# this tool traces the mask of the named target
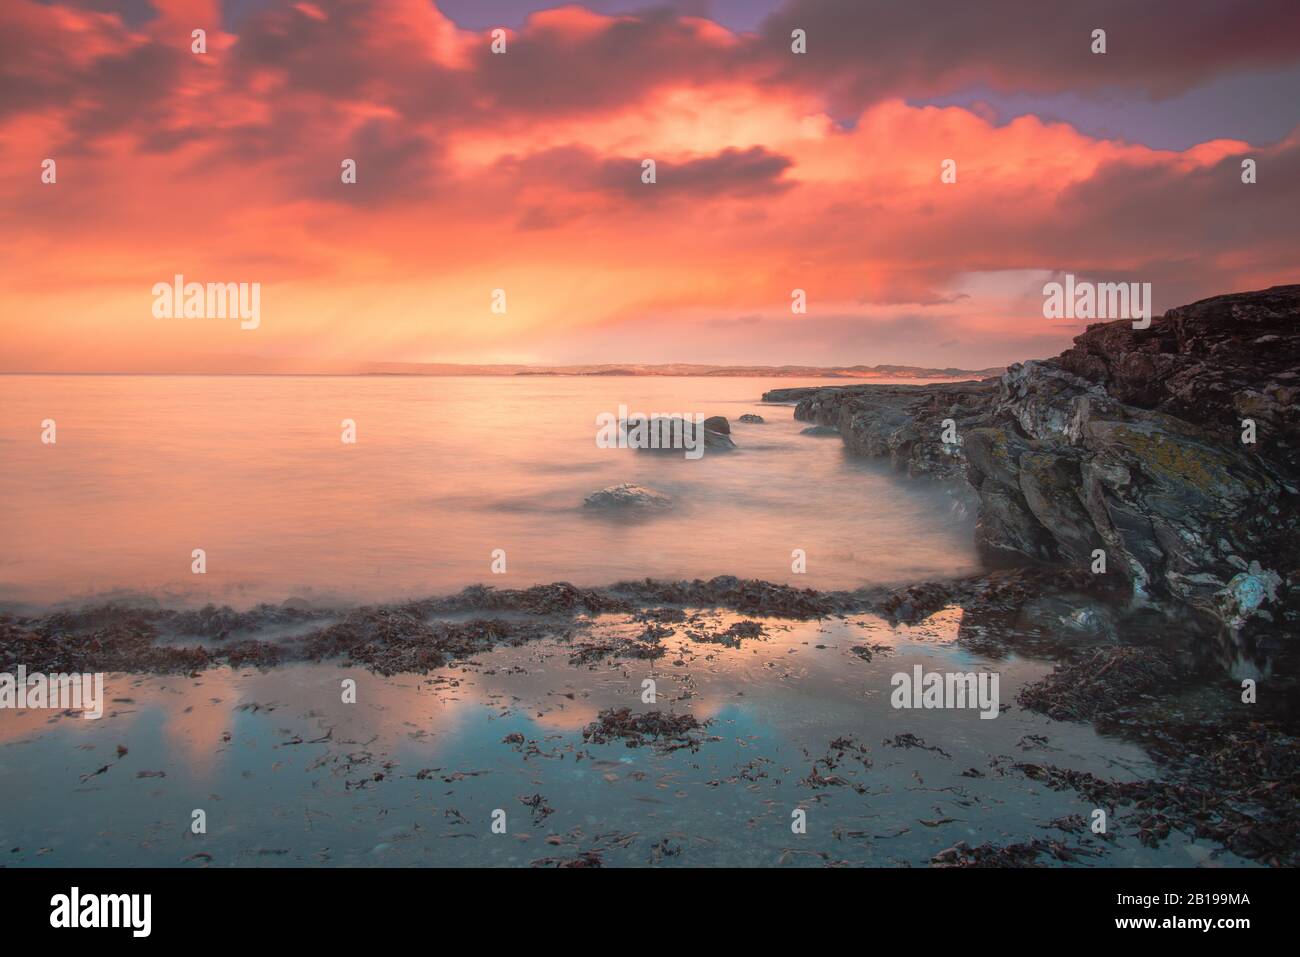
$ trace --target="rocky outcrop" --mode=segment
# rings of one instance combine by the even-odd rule
[[[1254,419],[1260,439],[1248,449],[1253,457],[1263,458],[1293,475],[1300,469],[1300,422],[1295,413],[1295,401],[1300,388],[1300,284],[1250,293],[1220,296],[1171,310],[1145,330],[1135,330],[1126,321],[1093,326],[1056,360],[1064,371],[1104,386],[1109,396],[1126,405],[1163,412],[1198,424],[1223,442],[1240,445],[1241,419]]]
[[[945,420],[952,419],[951,437],[959,439],[963,430],[985,422],[998,387],[996,379],[979,382],[942,383],[928,386],[912,385],[868,385],[841,387],[775,390],[764,395],[764,401],[796,401],[795,418],[840,433],[848,450],[858,455],[887,458],[912,475],[952,476],[962,474],[965,465],[957,442],[944,442]],[[805,434],[829,434],[806,430]]]
[[[1300,285],[1218,297],[1168,311],[1143,331],[1124,321],[1091,326],[1058,358],[1012,365],[999,380],[926,386],[857,386],[839,389],[779,390],[764,399],[797,402],[795,418],[838,427],[847,448],[858,454],[885,457],[912,474],[964,477],[980,495],[977,537],[989,549],[1090,569],[1126,576],[1138,596],[1184,604],[1238,629],[1299,620],[1296,597],[1300,584],[1300,424],[1294,406],[1300,383]]]

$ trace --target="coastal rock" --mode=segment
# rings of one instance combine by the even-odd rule
[[[796,401],[795,419],[837,428],[851,453],[886,458],[909,474],[964,478],[980,495],[977,540],[986,548],[1091,571],[1105,561],[1105,574],[1125,576],[1137,597],[1186,605],[1235,629],[1300,618],[1294,584],[1300,564],[1300,420],[1293,404],[1300,386],[1300,284],[1214,298],[1171,310],[1141,331],[1126,320],[1090,326],[1060,357],[1013,364],[999,380],[919,386],[859,386],[779,391],[780,401]],[[1256,441],[1247,443],[1245,419],[1253,420]]]
[[[705,419],[703,423],[704,442],[705,448],[718,450],[731,449],[736,447],[730,436],[730,424],[725,416],[712,416]]]
[[[928,386],[906,385],[869,385],[779,390],[783,398],[796,400],[795,419],[840,432],[849,451],[860,456],[888,457],[893,464],[913,475],[958,476],[964,473],[965,463],[961,448],[964,430],[983,424],[990,398],[997,393],[996,379],[982,382],[941,383]],[[946,431],[958,441],[943,442]],[[831,434],[827,431],[811,432],[805,429],[805,434]],[[947,420],[951,420],[952,430],[947,429]],[[767,402],[773,392],[763,396]]]
[[[815,437],[832,437],[841,435],[839,430],[830,426],[822,425],[818,425],[805,428],[801,430],[800,434]]]
[[[740,422],[752,424],[763,424],[765,421],[763,417],[759,415],[750,413],[739,415],[738,420]]]
[[[584,501],[584,507],[647,512],[651,512],[671,509],[673,503],[670,497],[659,491],[630,483],[622,483],[599,490],[588,495]]]
[[[1300,336],[1296,335],[1300,309],[1300,286],[1288,285],[1255,292],[1220,296],[1172,309],[1145,330],[1134,330],[1128,321],[1094,325],[1056,360],[1061,369],[1103,387],[1108,395],[1121,404],[1163,412],[1196,423],[1225,442],[1240,444],[1241,418],[1255,417],[1260,440],[1249,452],[1282,464],[1292,476],[1300,467],[1300,421],[1293,406],[1300,387]]]
[[[648,422],[650,446],[635,445],[636,451],[675,452],[679,454],[688,447],[696,447],[695,437],[697,426],[693,419],[677,416],[650,416]],[[705,419],[700,427],[704,449],[727,450],[737,448],[730,436],[730,426],[725,417],[716,416]],[[628,433],[640,429],[645,420],[639,416],[628,419]]]

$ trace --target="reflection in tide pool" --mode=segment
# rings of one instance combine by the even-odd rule
[[[759,619],[767,635],[730,647],[693,640],[679,627],[659,659],[570,664],[575,644],[552,638],[486,654],[463,666],[389,679],[328,663],[185,677],[108,676],[109,714],[98,722],[34,712],[6,716],[0,748],[0,834],[12,865],[517,865],[571,863],[690,865],[924,865],[955,842],[1001,844],[1047,838],[1099,849],[1102,840],[1060,830],[1060,822],[1092,810],[1076,793],[1050,790],[1013,769],[1016,762],[1036,760],[1126,781],[1154,774],[1139,748],[1099,736],[1086,725],[1050,721],[1014,705],[1016,690],[1051,669],[1046,663],[1017,658],[989,660],[953,645],[961,612],[953,607],[911,627],[894,628],[872,616],[804,623]],[[926,669],[998,670],[1005,709],[996,720],[982,720],[976,711],[897,711],[889,705],[890,677],[920,664]],[[694,751],[584,741],[583,731],[606,708],[690,714],[704,723]],[[1100,856],[1081,855],[1078,864],[1107,866],[1246,862],[1178,835],[1151,849],[1118,829]],[[618,615],[592,622],[595,633],[631,636],[645,626]],[[738,617],[701,611],[715,634]],[[340,688],[345,677],[357,681],[357,704],[343,704]],[[190,833],[195,808],[205,811],[207,834]],[[657,684],[657,704],[640,701],[646,678]],[[794,810],[806,811],[807,833],[790,831]],[[506,834],[491,832],[496,810],[505,811]]]

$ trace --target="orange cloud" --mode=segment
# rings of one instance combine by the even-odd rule
[[[652,361],[729,361],[719,323],[760,317],[762,345],[734,361],[844,361],[987,365],[1061,347],[1077,329],[1047,327],[1037,298],[1044,276],[1063,270],[1153,281],[1158,307],[1291,278],[1300,185],[1300,131],[1270,148],[1219,139],[1179,153],[1087,136],[1067,124],[1026,116],[1003,125],[970,109],[917,106],[877,91],[847,123],[831,111],[853,62],[815,60],[809,76],[785,77],[788,56],[762,36],[735,34],[707,20],[659,15],[604,17],[574,5],[533,15],[496,56],[485,35],[462,30],[425,1],[277,5],[224,34],[211,5],[160,4],[161,17],[133,30],[115,16],[23,1],[5,6],[0,31],[11,37],[0,104],[0,217],[0,285],[8,308],[0,324],[0,370],[238,369],[240,357],[426,361],[648,361],[646,339],[678,338],[678,352]],[[151,288],[177,274],[202,282],[261,282],[264,319],[254,332],[220,321],[154,319]],[[189,27],[210,22],[208,54],[190,53]],[[1253,188],[1241,185],[1238,165],[1249,154],[1265,171]],[[789,315],[791,289],[808,290],[809,316]],[[507,315],[488,311],[495,288],[507,290]],[[357,183],[340,182],[343,160],[357,161]],[[940,182],[942,160],[956,161],[957,183]],[[57,184],[41,182],[43,160],[57,161]],[[657,182],[641,182],[643,160],[657,163]]]

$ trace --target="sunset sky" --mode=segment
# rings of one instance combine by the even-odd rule
[[[1060,4],[1031,0],[943,3],[890,0],[718,0],[655,5],[607,0],[561,6],[513,0],[355,0],[286,3],[257,0],[4,1],[0,15],[0,371],[234,371],[290,359],[333,371],[356,362],[911,364],[975,368],[1057,353],[1087,323],[1043,319],[1043,283],[1066,273],[1097,280],[1152,282],[1156,311],[1211,295],[1300,280],[1300,2],[1160,0]],[[261,283],[261,325],[250,331],[228,320],[154,318],[152,286],[179,273],[194,281]],[[807,290],[808,314],[791,315],[792,289]],[[1258,161],[1258,183],[1240,182],[1244,157]],[[343,159],[357,160],[357,184],[339,181]],[[1092,29],[1106,29],[1107,53],[1090,52]],[[207,30],[207,53],[191,53],[193,29]],[[657,183],[640,182],[644,158],[657,161]],[[490,50],[492,28],[506,29],[506,53]],[[793,29],[807,31],[807,53],[791,53]],[[943,160],[956,160],[957,183],[939,181]],[[489,310],[495,288],[506,290],[507,314]],[[56,160],[57,183],[42,183],[43,160]]]

